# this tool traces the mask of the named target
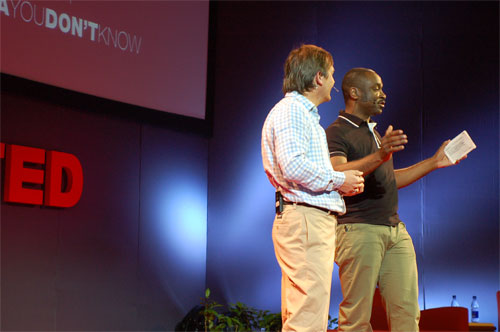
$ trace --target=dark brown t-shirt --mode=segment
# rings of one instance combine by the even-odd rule
[[[338,224],[355,223],[362,223],[380,225],[395,225],[401,222],[397,213],[398,207],[398,196],[392,157],[381,165],[371,173],[365,177],[365,185],[364,192],[358,195],[344,197],[347,209],[346,213],[338,218]],[[373,128],[373,132],[369,129],[375,125],[372,121],[370,124],[351,114],[340,112],[339,118],[326,129],[327,140],[330,153],[330,157],[338,155],[346,156],[348,162],[360,159],[377,151],[381,140],[380,134]]]

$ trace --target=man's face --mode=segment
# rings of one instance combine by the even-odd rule
[[[381,114],[385,106],[386,96],[382,89],[383,85],[381,78],[378,74],[369,72],[367,73],[362,81],[360,88],[361,96],[359,101],[359,105],[365,112],[366,116],[372,116],[376,115]]]
[[[334,85],[335,81],[333,77],[334,70],[333,66],[330,66],[328,73],[326,77],[323,77],[323,84],[322,88],[324,96],[324,102],[330,101],[331,99],[331,91]]]

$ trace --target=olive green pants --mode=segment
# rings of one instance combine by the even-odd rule
[[[378,283],[389,325],[391,331],[418,331],[418,325],[420,314],[418,302],[418,277],[415,252],[411,238],[407,231],[404,223],[400,223],[396,226],[373,225],[367,224],[348,224],[338,225],[336,229],[337,242],[336,247],[336,262],[339,267],[339,274],[343,296],[339,311],[339,331],[354,331],[359,332],[372,331],[370,323],[374,291]]]

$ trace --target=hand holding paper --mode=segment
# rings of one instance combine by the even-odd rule
[[[444,149],[444,153],[451,163],[454,164],[465,156],[471,151],[476,148],[476,146],[466,131],[464,130],[446,145]]]

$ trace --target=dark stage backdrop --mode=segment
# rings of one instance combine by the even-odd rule
[[[448,306],[454,293],[462,306],[469,306],[472,295],[479,296],[481,321],[496,322],[495,292],[499,289],[498,160],[498,3],[492,2],[223,2],[212,2],[213,46],[209,51],[215,62],[209,62],[214,78],[208,85],[208,98],[213,98],[213,127],[207,130],[207,123],[157,113],[3,75],[1,91],[1,142],[73,153],[83,165],[84,185],[81,201],[73,208],[58,209],[1,203],[1,330],[170,330],[199,300],[208,286],[216,300],[233,303],[240,301],[257,308],[279,312],[281,275],[274,256],[271,238],[275,194],[264,173],[260,155],[260,129],[269,110],[281,97],[282,65],[290,49],[303,43],[316,43],[334,53],[337,87],[348,68],[359,66],[374,68],[383,78],[388,99],[384,114],[375,119],[382,133],[390,123],[407,131],[410,141],[406,149],[395,156],[396,167],[405,167],[433,154],[443,141],[466,129],[478,146],[460,166],[437,171],[400,192],[400,213],[414,239],[419,266],[421,308]],[[334,92],[333,101],[320,107],[321,123],[326,128],[344,105],[340,94]],[[330,314],[336,318],[341,295],[335,268]]]
[[[370,67],[382,76],[388,104],[382,115],[374,118],[382,134],[390,124],[405,131],[410,139],[405,150],[394,155],[395,166],[399,168],[408,166],[433,155],[443,141],[467,130],[478,146],[461,165],[436,171],[409,187],[400,190],[399,212],[413,238],[418,258],[421,309],[449,305],[452,295],[456,294],[460,304],[469,308],[473,294],[479,298],[481,321],[497,322],[495,293],[499,288],[499,201],[498,162],[499,158],[498,105],[498,2],[326,2],[263,2],[251,3],[217,2],[216,80],[214,137],[210,141],[208,217],[207,285],[223,300],[229,302],[242,301],[250,305],[276,311],[280,310],[280,271],[274,256],[271,233],[274,211],[274,191],[263,171],[260,155],[260,137],[262,125],[268,112],[281,97],[283,63],[291,48],[304,43],[318,44],[333,53],[336,85],[340,88],[343,75],[352,67]],[[343,107],[342,94],[333,92],[333,101],[319,107],[322,127],[328,127]],[[341,295],[336,266],[333,280],[330,314],[337,318]]]
[[[1,142],[73,153],[82,163],[84,181],[82,197],[75,207],[64,209],[1,203],[1,330],[57,330],[61,331],[170,330],[198,301],[205,288],[207,189],[207,139],[203,133],[194,132],[192,125],[177,117],[158,112],[148,117],[152,112],[11,77],[3,75],[2,79],[1,112]]]

